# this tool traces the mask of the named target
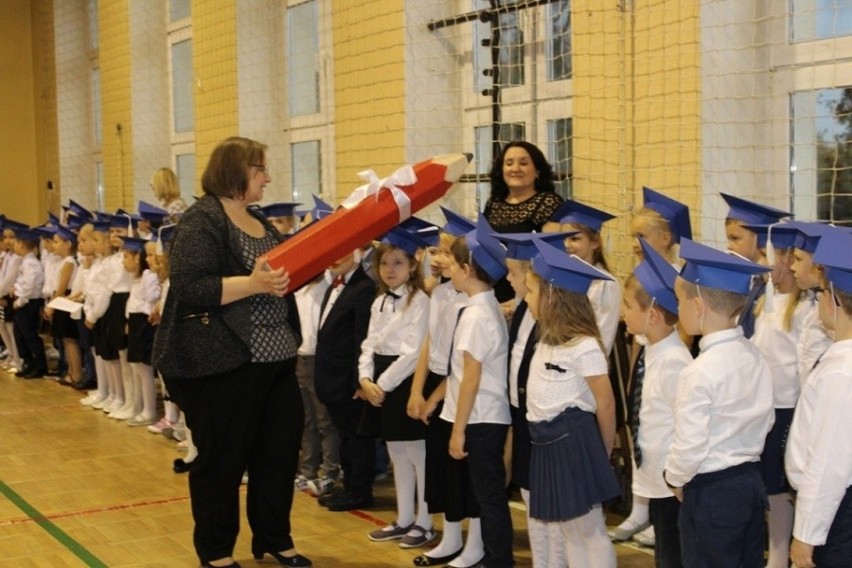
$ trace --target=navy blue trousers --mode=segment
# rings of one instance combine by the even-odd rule
[[[848,487],[833,521],[825,544],[814,548],[813,560],[819,568],[835,568],[848,567],[852,561],[852,492]]]

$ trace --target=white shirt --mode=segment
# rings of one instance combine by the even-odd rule
[[[55,274],[55,283],[53,287],[57,296],[65,296],[72,287],[80,271],[80,269],[74,256],[69,256],[65,257],[61,257],[56,267]],[[72,267],[72,272],[67,284],[67,288],[62,290],[56,290],[62,270],[66,264],[70,264]],[[48,288],[46,284],[44,288]]]
[[[450,281],[434,287],[430,300],[429,321],[429,370],[440,376],[447,375],[453,336],[458,318],[458,311],[466,304],[467,295],[455,290]]]
[[[158,276],[151,269],[146,269],[140,277],[133,280],[125,310],[126,317],[133,313],[143,313],[149,316],[160,299],[161,292],[161,287]]]
[[[134,275],[126,270],[123,263],[123,252],[120,251],[105,258],[107,269],[106,268],[107,286],[112,293],[128,293],[134,280]]]
[[[585,378],[608,374],[608,363],[596,339],[583,336],[570,344],[554,346],[539,342],[532,358],[527,385],[527,408],[526,417],[529,422],[539,422],[553,419],[568,407],[575,407],[588,412],[596,413],[596,400]]]
[[[819,364],[804,384],[789,433],[786,449],[786,472],[791,485],[797,490],[793,534],[800,541],[816,546],[824,544],[840,502],[852,481],[852,451],[848,439],[852,426],[852,339],[834,343],[823,356]]]
[[[0,297],[8,296],[12,293],[14,283],[17,277],[19,268],[23,259],[12,251],[8,251],[3,254],[3,260],[2,271],[0,271]]]
[[[797,346],[798,371],[802,384],[810,374],[819,358],[826,352],[833,342],[831,334],[826,330],[819,317],[818,306],[815,298],[809,294],[809,298],[805,300],[807,311],[803,319],[802,329]]]
[[[642,466],[634,469],[632,483],[633,494],[649,498],[666,498],[672,496],[672,492],[666,485],[663,478],[666,458],[674,437],[675,425],[675,412],[680,372],[694,360],[675,329],[670,335],[656,343],[646,345],[644,358],[645,362],[645,375],[643,380],[639,416],[639,432],[638,441],[642,454]]]
[[[106,258],[96,258],[87,272],[84,279],[83,286],[83,291],[85,296],[84,305],[84,311],[86,320],[94,323],[103,316],[108,307],[112,292],[107,285],[107,273],[108,267]]]
[[[509,374],[509,397],[510,403],[514,408],[519,408],[518,385],[518,374],[522,358],[530,335],[535,324],[534,320],[528,308],[525,312],[519,325],[517,335],[514,343],[511,347],[511,352]]]
[[[60,264],[63,259],[55,254],[43,251],[41,261],[44,272],[44,283],[42,287],[42,297],[48,298],[52,297],[56,289],[58,283]]]
[[[404,285],[391,291],[401,297],[396,300],[386,294],[379,295],[372,304],[369,325],[367,335],[361,346],[361,354],[359,358],[359,378],[367,378],[374,381],[383,391],[390,392],[396,389],[405,379],[413,374],[428,327],[429,298],[422,290],[416,290],[410,302],[408,288]],[[384,355],[399,356],[378,378],[374,376],[374,354]]]
[[[320,316],[320,311],[322,300],[330,283],[327,278],[323,277],[302,287],[294,293],[296,303],[300,321],[302,342],[298,350],[298,355],[309,356],[315,355]]]
[[[611,352],[615,339],[620,318],[621,296],[621,288],[617,279],[611,274],[598,265],[597,269],[614,279],[610,280],[593,280],[589,287],[587,294],[593,309],[595,317],[607,355]]]
[[[744,463],[758,461],[763,450],[765,439],[774,421],[772,379],[769,367],[757,347],[744,337],[741,326],[705,335],[700,341],[701,354],[683,370],[680,377],[675,417],[675,437],[665,464],[667,480],[674,486],[683,486],[698,474],[719,471]]]
[[[342,292],[343,289],[350,280],[352,276],[359,266],[357,263],[348,273],[343,276],[344,280],[343,284],[337,286],[332,289],[324,309],[321,315],[319,327],[323,325],[334,304]],[[327,269],[325,277],[328,281],[330,286],[336,277]]]
[[[760,350],[769,366],[773,381],[774,408],[794,408],[799,395],[800,381],[798,367],[797,347],[802,330],[804,318],[808,310],[806,300],[797,305],[793,314],[791,330],[787,331],[784,327],[785,313],[790,302],[795,300],[795,294],[777,294],[773,295],[772,312],[768,312],[765,305],[755,321],[755,330],[751,340]]]
[[[28,303],[30,300],[42,298],[42,288],[44,284],[44,273],[42,265],[36,257],[34,253],[29,252],[22,259],[13,287],[15,297],[14,306],[21,307]]]
[[[505,318],[492,291],[485,291],[468,298],[454,334],[450,374],[447,381],[447,390],[440,418],[449,422],[454,422],[463,374],[463,364],[465,352],[483,365],[477,395],[467,424],[484,423],[511,424],[507,387],[507,364],[508,334]]]

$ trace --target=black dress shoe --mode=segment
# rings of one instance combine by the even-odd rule
[[[71,385],[73,389],[80,390],[87,390],[95,388],[97,386],[97,382],[95,378],[87,379],[83,379]]]
[[[336,488],[331,492],[326,494],[318,497],[317,500],[320,506],[326,506],[331,500],[336,499],[346,494],[342,488]]]
[[[194,461],[187,462],[181,458],[178,458],[173,461],[173,471],[178,474],[186,473],[190,471],[193,467]]]
[[[444,565],[451,561],[460,555],[463,549],[460,549],[452,554],[439,557],[434,557],[423,554],[418,556],[413,559],[414,566],[422,567],[427,566]]]
[[[23,364],[17,372],[15,372],[15,376],[20,377],[29,372],[32,370],[32,367],[26,364]]]
[[[223,566],[214,566],[210,564],[206,564],[202,565],[202,568],[241,568],[241,566],[236,562],[231,563],[231,564]]]
[[[54,369],[56,370],[48,370],[45,374],[46,376],[53,377],[60,377],[60,376],[64,375],[64,371],[63,371],[59,369]]]
[[[346,493],[338,498],[330,500],[325,506],[331,511],[346,511],[369,508],[374,504],[372,496],[363,496],[352,493]]]
[[[312,566],[311,560],[297,553],[293,556],[285,556],[277,552],[265,551],[253,551],[253,555],[256,560],[261,560],[264,558],[264,554],[270,554],[280,565],[295,568],[308,568]]]
[[[20,378],[28,379],[43,378],[46,372],[42,369],[31,368],[24,373],[19,375]]]

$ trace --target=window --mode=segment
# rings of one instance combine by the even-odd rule
[[[569,117],[562,119],[547,120],[548,138],[548,158],[554,170],[554,174],[556,190],[562,197],[569,198],[572,193],[571,189],[572,167],[572,121]]]
[[[287,8],[287,49],[289,110],[290,116],[300,116],[317,113],[320,109],[320,95],[318,66],[319,56],[319,38],[317,4],[315,0],[313,0]]]
[[[487,178],[491,169],[494,156],[492,140],[493,132],[493,126],[480,126],[475,128],[475,151],[476,173],[479,179],[476,184],[477,210],[482,210],[490,195],[490,183]],[[525,125],[521,123],[500,124],[498,140],[501,147],[511,141],[525,139]]]
[[[547,61],[548,81],[570,79],[572,70],[571,55],[571,22],[569,0],[557,0],[548,6]]]
[[[99,67],[94,67],[91,72],[91,107],[92,131],[94,146],[97,150],[102,147],[102,115],[101,92],[101,85]]]
[[[97,209],[102,212],[105,208],[104,201],[105,203],[104,178],[104,168],[102,160],[95,163],[95,193]]]
[[[293,202],[312,203],[310,196],[314,194],[320,196],[322,192],[321,155],[321,143],[317,140],[291,143],[292,198]]]
[[[191,13],[191,0],[170,0],[170,6],[169,13],[171,22],[175,22],[190,17]]]
[[[489,88],[493,85],[493,59],[491,43],[496,41],[498,85],[504,87],[523,85],[525,81],[524,72],[524,36],[520,24],[521,14],[520,10],[497,14],[497,23],[477,21],[474,25],[474,83],[477,93]],[[490,3],[485,0],[474,0],[474,10],[489,9]],[[504,5],[515,4],[517,0],[500,0],[499,4]],[[484,70],[488,70],[487,76]]]
[[[852,0],[792,0],[792,11],[791,34],[793,42],[808,41],[840,37],[852,34]]]
[[[185,154],[179,154],[175,156],[175,172],[178,178],[180,188],[181,196],[186,203],[192,205],[194,193],[195,175],[196,161],[194,152]]]
[[[87,7],[88,33],[88,46],[91,51],[97,51],[99,47],[97,0],[88,0]]]
[[[812,218],[847,225],[852,224],[852,86],[793,93],[792,98],[792,131],[793,143],[792,152],[791,183],[797,206],[795,213],[799,218]]]
[[[172,44],[171,49],[172,72],[173,118],[173,129],[175,133],[188,133],[194,130],[192,62],[192,54],[191,39]]]

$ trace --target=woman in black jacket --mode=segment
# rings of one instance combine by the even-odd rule
[[[189,474],[195,548],[203,566],[238,566],[232,556],[239,528],[239,487],[244,472],[248,470],[247,514],[253,535],[251,548],[256,559],[270,553],[282,566],[311,567],[310,561],[297,553],[290,535],[290,513],[303,421],[302,401],[295,375],[295,359],[300,340],[297,310],[288,291],[289,275],[282,270],[272,270],[262,256],[284,238],[248,204],[259,201],[269,180],[264,144],[238,137],[225,140],[213,152],[202,178],[203,196],[184,213],[177,227],[170,254],[170,286],[154,345],[154,363],[164,377],[171,397],[183,410],[199,451]]]

